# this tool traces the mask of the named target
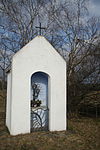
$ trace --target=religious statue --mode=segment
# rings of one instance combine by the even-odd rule
[[[34,82],[33,81],[32,85],[33,99],[31,101],[31,107],[39,107],[41,104],[41,100],[37,99],[39,95],[40,91],[40,89],[39,85]]]

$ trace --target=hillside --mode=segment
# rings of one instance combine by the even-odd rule
[[[3,97],[1,95],[0,100],[0,150],[100,150],[100,131],[100,119],[84,118],[74,118],[69,120],[68,123],[68,129],[67,131],[57,132],[35,132],[30,134],[26,134],[22,135],[14,136],[9,135],[9,134],[4,124],[5,120],[5,105]]]

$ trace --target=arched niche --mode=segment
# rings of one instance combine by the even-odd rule
[[[32,92],[32,85],[33,83],[37,84],[40,90],[39,94],[37,98],[37,99],[41,100],[42,104],[41,102],[41,106],[47,106],[48,104],[48,85],[49,75],[43,72],[34,72],[36,73],[32,74],[31,79],[31,99],[33,99]]]
[[[48,104],[49,98],[48,99],[49,95],[48,97],[49,91],[48,93],[49,89],[48,81],[49,79],[49,75],[43,72],[34,72],[36,73],[32,74],[31,79],[31,131],[40,130],[48,130],[49,122]],[[37,101],[41,103],[38,105],[37,106]],[[36,92],[37,90],[37,94]]]

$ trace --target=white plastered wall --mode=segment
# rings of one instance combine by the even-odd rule
[[[12,62],[12,93],[11,112],[11,128],[9,128],[11,135],[15,135],[23,133],[29,133],[30,131],[30,101],[31,93],[30,95],[31,79],[31,75],[36,72],[40,71],[45,73],[49,75],[49,90],[48,94],[49,100],[49,130],[51,131],[55,131],[66,130],[66,63],[63,59],[55,50],[51,45],[44,37],[38,36],[17,53],[14,56]]]
[[[11,85],[11,78],[12,80],[11,76],[11,72],[10,71],[7,75],[7,99],[6,112],[6,124],[10,132],[11,128],[11,90],[12,92]]]

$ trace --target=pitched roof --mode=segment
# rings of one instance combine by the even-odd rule
[[[66,63],[66,58],[64,57],[65,55],[63,57],[62,53],[59,52],[61,51],[56,50],[46,38],[42,36],[37,36],[23,47],[18,51],[14,54],[12,58],[16,55],[22,50],[26,47],[25,46],[28,46],[26,45],[30,44],[30,42],[31,42],[37,38],[42,38],[46,40],[55,50],[61,57]],[[7,67],[6,72],[7,73],[9,73],[11,69],[11,65]]]

